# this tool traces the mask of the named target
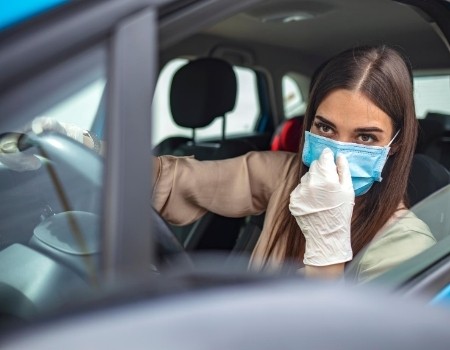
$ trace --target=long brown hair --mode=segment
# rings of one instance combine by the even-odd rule
[[[271,233],[272,238],[265,253],[266,261],[280,242],[285,242],[284,260],[302,262],[305,246],[305,239],[288,208],[289,194],[297,186],[300,178],[309,170],[301,161],[304,142],[304,130],[310,130],[319,104],[334,90],[343,89],[361,92],[378,107],[392,118],[394,134],[399,131],[391,147],[392,152],[383,170],[383,181],[375,183],[365,195],[356,198],[351,228],[352,249],[355,255],[370,241],[394,213],[402,200],[407,204],[406,188],[417,136],[417,124],[413,96],[412,72],[407,61],[398,51],[386,46],[377,47],[360,47],[344,51],[331,59],[323,65],[313,79],[309,102],[305,116],[299,150],[292,174],[285,182],[284,199],[275,220],[276,232]]]

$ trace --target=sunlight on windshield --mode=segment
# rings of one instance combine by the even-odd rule
[[[52,118],[62,122],[73,123],[77,124],[81,128],[90,130],[92,126],[100,101],[105,86],[106,80],[103,78],[95,81],[65,100],[62,101],[46,111],[44,116]]]

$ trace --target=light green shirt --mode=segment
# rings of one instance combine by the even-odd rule
[[[434,245],[436,241],[426,224],[410,211],[406,211],[401,217],[395,219],[395,221],[377,234],[372,241],[353,261],[353,271],[348,271],[353,276],[355,283],[361,283],[366,282],[374,278],[429,248]]]

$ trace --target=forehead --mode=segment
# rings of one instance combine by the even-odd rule
[[[338,89],[331,92],[322,100],[317,109],[316,114],[329,120],[338,126],[350,125],[354,127],[360,127],[375,126],[383,129],[392,127],[392,119],[382,110],[372,102],[372,101],[359,91],[353,91],[342,89]]]

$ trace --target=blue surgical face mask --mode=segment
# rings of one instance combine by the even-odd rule
[[[382,182],[381,173],[388,157],[391,144],[398,134],[398,131],[387,146],[370,146],[353,143],[341,142],[317,135],[307,131],[305,133],[305,142],[303,150],[302,159],[304,164],[309,167],[314,160],[318,160],[324,149],[329,148],[334,154],[336,160],[337,154],[344,154],[348,161],[355,195],[358,196],[365,194],[371,187],[375,181]]]

